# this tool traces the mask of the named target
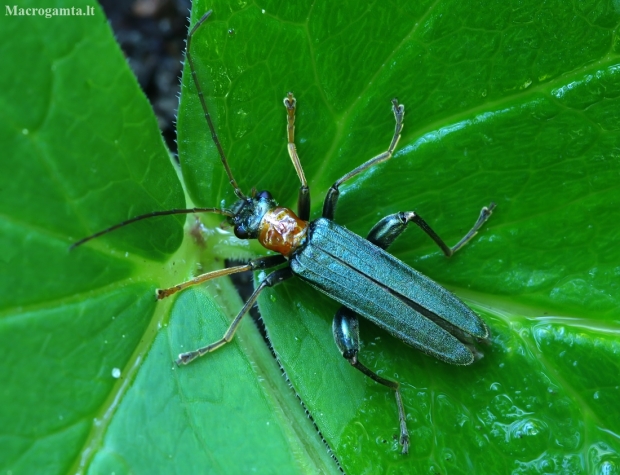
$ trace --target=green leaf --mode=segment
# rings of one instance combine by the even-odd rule
[[[243,191],[268,188],[283,204],[294,208],[299,182],[287,156],[283,99],[290,89],[299,99],[295,139],[313,197],[313,216],[319,216],[324,194],[336,179],[386,148],[394,129],[389,100],[396,95],[406,106],[405,130],[394,159],[343,185],[336,221],[363,235],[385,214],[416,210],[450,244],[468,231],[483,205],[498,203],[490,222],[469,245],[448,261],[418,229],[409,229],[389,251],[458,294],[485,318],[493,334],[483,359],[468,367],[453,367],[424,356],[363,321],[361,361],[384,376],[400,380],[412,439],[411,454],[402,457],[397,441],[397,419],[393,393],[352,369],[333,345],[330,321],[338,305],[296,280],[264,292],[259,306],[276,354],[292,384],[346,473],[616,473],[620,464],[618,304],[620,132],[619,14],[613,2],[407,2],[370,5],[358,2],[232,4],[218,1],[194,5],[193,24],[208,7],[215,12],[192,43],[198,76],[235,177]],[[185,368],[172,363],[178,353],[218,339],[242,304],[225,278],[156,303],[153,291],[222,265],[224,257],[258,255],[260,250],[214,230],[202,236],[194,218],[161,218],[130,226],[69,252],[67,247],[81,237],[141,213],[194,205],[230,205],[235,199],[209,135],[187,66],[179,115],[179,143],[186,197],[148,107],[113,40],[102,12],[97,7],[92,17],[1,16],[3,71],[0,75],[0,142],[6,158],[0,178],[1,244],[0,344],[5,348],[0,396],[0,470],[15,473],[192,473],[317,473],[338,471],[250,321],[242,324],[232,343]],[[208,229],[217,230],[221,217],[204,216]]]
[[[386,148],[394,129],[389,100],[396,95],[407,107],[405,128],[396,157],[344,185],[336,221],[363,235],[384,215],[405,210],[418,211],[448,243],[455,243],[473,224],[481,207],[493,201],[499,206],[486,227],[475,240],[449,262],[419,230],[407,231],[390,251],[460,295],[488,321],[493,337],[483,360],[468,368],[450,367],[418,353],[362,321],[362,362],[401,382],[412,438],[411,456],[401,457],[396,439],[399,430],[392,393],[356,372],[339,356],[331,337],[330,320],[338,305],[299,282],[291,281],[264,293],[259,305],[278,359],[347,473],[358,473],[508,473],[604,473],[618,466],[620,414],[611,402],[619,397],[618,375],[618,235],[620,79],[616,34],[619,17],[611,3],[490,5],[486,2],[417,2],[411,5],[317,4],[309,7],[262,4],[236,8],[209,3],[215,14],[196,36],[193,45],[198,75],[233,173],[243,191],[269,189],[285,205],[294,207],[298,181],[287,157],[283,97],[291,89],[298,99],[297,147],[312,190],[314,217],[320,213],[322,196],[336,179]],[[193,85],[187,73],[180,117],[181,158],[189,193],[199,204],[231,202],[235,199],[208,135]],[[194,21],[208,8],[199,3]],[[216,186],[203,185],[211,175]]]

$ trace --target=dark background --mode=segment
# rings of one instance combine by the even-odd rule
[[[125,2],[114,0],[100,0],[101,5],[110,23],[116,38],[141,86],[151,103],[158,120],[159,126],[168,147],[176,155],[177,151],[175,122],[180,90],[180,78],[191,3],[191,0],[136,0]]]

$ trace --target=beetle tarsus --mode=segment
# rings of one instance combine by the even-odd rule
[[[196,357],[191,355],[196,352],[189,352],[187,353],[181,353],[175,361],[175,362],[178,366],[185,365],[192,361]]]
[[[399,413],[400,431],[399,443],[402,445],[402,454],[407,454],[409,449],[409,441],[410,443],[409,435],[406,424],[406,415],[404,410],[404,406],[402,401],[402,397],[400,393],[399,386],[395,390],[396,399]]]

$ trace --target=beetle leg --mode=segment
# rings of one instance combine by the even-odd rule
[[[386,379],[381,377],[365,366],[358,360],[359,344],[359,325],[357,315],[351,310],[343,306],[337,312],[333,320],[332,329],[335,341],[344,358],[348,360],[351,365],[375,381],[394,390],[398,409],[399,417],[400,433],[399,442],[403,446],[402,453],[407,454],[409,445],[409,436],[406,424],[406,416],[398,382]]]
[[[268,275],[259,285],[226,331],[222,338],[206,346],[190,352],[181,353],[176,361],[177,365],[186,364],[207,353],[215,351],[227,343],[231,341],[242,319],[254,304],[262,290],[266,287],[271,287],[293,276],[290,266],[277,270]]]
[[[483,207],[476,222],[469,232],[453,247],[449,247],[421,217],[414,212],[401,212],[390,215],[382,219],[372,228],[367,237],[369,241],[375,244],[383,249],[387,249],[406,228],[409,223],[413,222],[418,226],[433,239],[447,257],[451,256],[471,240],[476,234],[483,224],[487,221],[496,205],[492,203],[487,207]]]
[[[397,99],[392,99],[392,108],[396,121],[394,133],[391,141],[387,150],[369,160],[345,175],[333,184],[326,195],[324,203],[322,216],[328,219],[333,220],[335,213],[336,206],[340,191],[339,186],[344,182],[373,166],[382,162],[386,161],[391,158],[399,140],[403,126],[404,114],[404,105],[398,103]]]
[[[287,110],[287,126],[288,148],[288,152],[301,183],[298,198],[298,217],[307,222],[310,216],[310,196],[309,189],[296,148],[294,140],[296,101],[293,93],[289,92],[287,96],[284,100],[284,104]]]
[[[287,260],[281,255],[272,255],[250,260],[247,264],[218,270],[202,274],[192,279],[176,285],[170,288],[157,290],[157,299],[161,300],[188,287],[216,278],[241,272],[270,268],[284,263]]]

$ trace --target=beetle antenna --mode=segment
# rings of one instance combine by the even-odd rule
[[[235,195],[240,199],[245,199],[246,197],[239,187],[233,176],[222,147],[217,135],[209,112],[207,107],[201,87],[197,78],[197,75],[191,53],[191,43],[193,36],[200,26],[209,18],[213,10],[209,10],[196,22],[188,35],[186,50],[186,55],[191,72],[192,77],[197,90],[198,94],[204,113],[205,118],[208,124],[211,133],[212,139],[218,150],[220,157],[229,179],[230,183],[234,189]]]
[[[209,212],[224,215],[232,218],[235,215],[230,211],[217,208],[192,208],[190,209],[175,209],[164,211],[160,211],[143,214],[122,222],[79,240],[70,246],[69,251],[93,239],[125,226],[132,223],[142,220],[154,217],[164,216],[178,214],[185,214]]]

